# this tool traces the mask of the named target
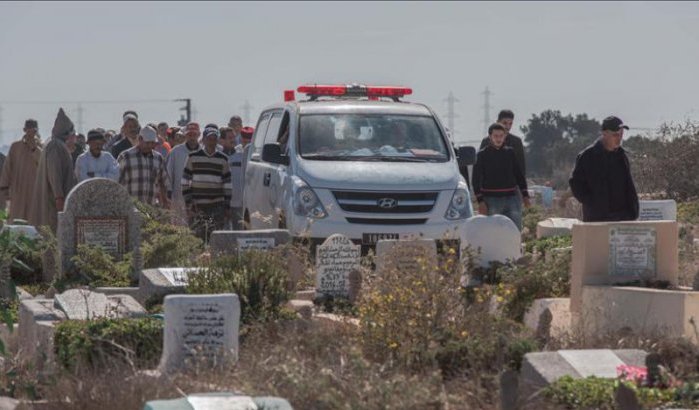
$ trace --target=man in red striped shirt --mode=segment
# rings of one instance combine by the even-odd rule
[[[513,149],[504,144],[507,131],[503,125],[496,123],[490,126],[488,130],[489,138],[489,144],[478,152],[476,162],[473,169],[473,189],[479,204],[479,213],[485,215],[501,214],[510,218],[521,231],[522,227],[522,201],[526,207],[530,206],[527,184],[520,165]],[[518,189],[521,193],[522,200],[517,193]]]

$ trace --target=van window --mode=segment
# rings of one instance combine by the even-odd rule
[[[261,115],[254,133],[252,143],[255,148],[251,155],[251,161],[259,161],[261,147],[259,153],[256,148],[264,143],[264,139],[269,122],[273,112],[269,111],[265,112]]]
[[[274,112],[268,124],[264,134],[261,133],[257,135],[254,144],[255,149],[253,155],[256,154],[261,155],[262,150],[263,146],[267,143],[276,142],[276,137],[279,131],[280,124],[281,120],[281,112]]]
[[[427,116],[380,114],[309,114],[300,116],[300,123],[298,140],[300,155],[306,159],[360,161],[432,162],[446,162],[449,158],[448,149],[441,131],[434,118]]]

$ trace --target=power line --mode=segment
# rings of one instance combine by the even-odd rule
[[[171,99],[144,99],[140,100],[77,100],[73,101],[69,100],[54,101],[44,100],[20,100],[0,101],[0,104],[49,104],[118,104],[141,103],[155,103],[172,102],[177,100]]]
[[[450,132],[452,136],[456,135],[456,132],[454,123],[454,119],[459,117],[455,112],[454,106],[456,102],[461,102],[456,98],[450,90],[448,97],[443,100],[447,102],[447,113],[446,115],[448,123],[448,127]]]
[[[484,104],[482,108],[484,109],[484,128],[487,129],[490,125],[491,124],[490,119],[490,113],[491,109],[490,102],[490,97],[493,95],[488,86],[486,86],[485,91],[481,94],[484,95]]]

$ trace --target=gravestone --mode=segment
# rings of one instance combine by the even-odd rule
[[[376,255],[375,259],[376,271],[378,273],[386,272],[392,269],[396,269],[401,272],[418,272],[422,269],[431,269],[437,265],[437,248],[436,241],[432,239],[421,239],[417,240],[378,240],[376,247]]]
[[[644,366],[646,352],[634,349],[618,350],[598,349],[600,350],[563,350],[552,352],[538,352],[528,353],[524,356],[520,372],[520,398],[525,404],[538,391],[564,376],[569,376],[575,379],[585,378],[591,376],[615,379],[619,374],[619,366],[627,365],[634,366]]]
[[[577,219],[571,218],[548,218],[537,223],[536,237],[538,239],[556,236],[568,236],[572,235],[572,228],[573,224],[582,222]]]
[[[212,232],[210,241],[211,251],[212,254],[236,254],[241,251],[254,249],[259,250],[267,250],[291,242],[291,236],[288,230],[273,229],[267,230],[231,231],[216,231]]]
[[[574,317],[581,313],[583,286],[610,286],[647,279],[667,282],[672,286],[678,285],[679,265],[678,238],[678,223],[673,221],[632,221],[628,222],[593,223],[581,223],[573,225],[573,243],[571,269],[571,311]]]
[[[63,293],[57,295],[52,299],[36,298],[21,300],[19,310],[19,345],[22,346],[21,353],[22,357],[30,361],[39,369],[51,369],[54,364],[53,338],[55,327],[59,322],[66,320],[88,320],[105,317],[112,318],[135,318],[147,316],[147,311],[131,296],[121,294],[108,296],[85,289],[71,289]]]
[[[158,268],[156,269],[146,269],[141,271],[139,275],[139,289],[138,293],[140,302],[144,302],[175,293],[184,293],[189,277],[197,273],[202,268]]]
[[[487,216],[479,215],[468,219],[465,224],[465,237],[466,245],[470,246],[473,252],[480,252],[475,256],[478,260],[478,265],[482,267],[488,267],[491,262],[499,262],[503,263],[516,260],[521,257],[521,234],[516,225],[508,218],[502,215]]]
[[[337,297],[349,298],[350,294],[350,274],[354,271],[359,271],[360,267],[361,249],[361,245],[356,245],[346,236],[339,234],[334,234],[327,238],[322,245],[317,246],[316,251],[316,292],[323,295],[327,295]]]
[[[238,296],[234,294],[218,294],[214,295],[166,295],[164,302],[165,322],[163,351],[159,368],[164,371],[170,371],[184,367],[192,360],[196,365],[202,358],[209,365],[221,364],[228,359],[237,360],[239,330],[241,309]]]
[[[639,203],[639,221],[653,221],[664,220],[677,221],[677,203],[673,200],[641,200]]]
[[[84,181],[76,185],[68,195],[65,201],[64,211],[58,213],[58,227],[57,231],[58,249],[58,260],[57,267],[63,270],[59,274],[70,271],[73,266],[71,259],[76,253],[78,245],[84,244],[99,246],[111,255],[117,260],[121,260],[126,253],[137,250],[140,246],[140,235],[142,220],[140,213],[135,208],[132,199],[124,187],[110,179],[102,178],[92,178]],[[134,257],[134,272],[140,271],[141,258]]]
[[[183,398],[168,400],[156,400],[146,402],[144,410],[263,410],[294,410],[286,399],[271,397],[252,397],[230,393],[203,393],[201,394],[191,394]]]
[[[35,227],[31,225],[5,225],[2,227],[2,231],[7,230],[19,235],[23,235],[30,239],[39,239],[39,233]]]
[[[549,209],[553,207],[554,197],[555,193],[552,187],[536,185],[529,187],[529,191],[533,192],[535,197],[539,197],[541,200],[541,205],[545,208]]]

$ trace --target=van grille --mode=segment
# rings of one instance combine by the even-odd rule
[[[345,218],[350,223],[356,224],[379,225],[416,225],[425,224],[428,220],[427,218],[411,219],[384,219],[362,218]]]
[[[363,213],[405,214],[406,213],[426,213],[432,210],[437,200],[439,192],[387,192],[365,191],[332,191],[341,209],[348,212]]]

